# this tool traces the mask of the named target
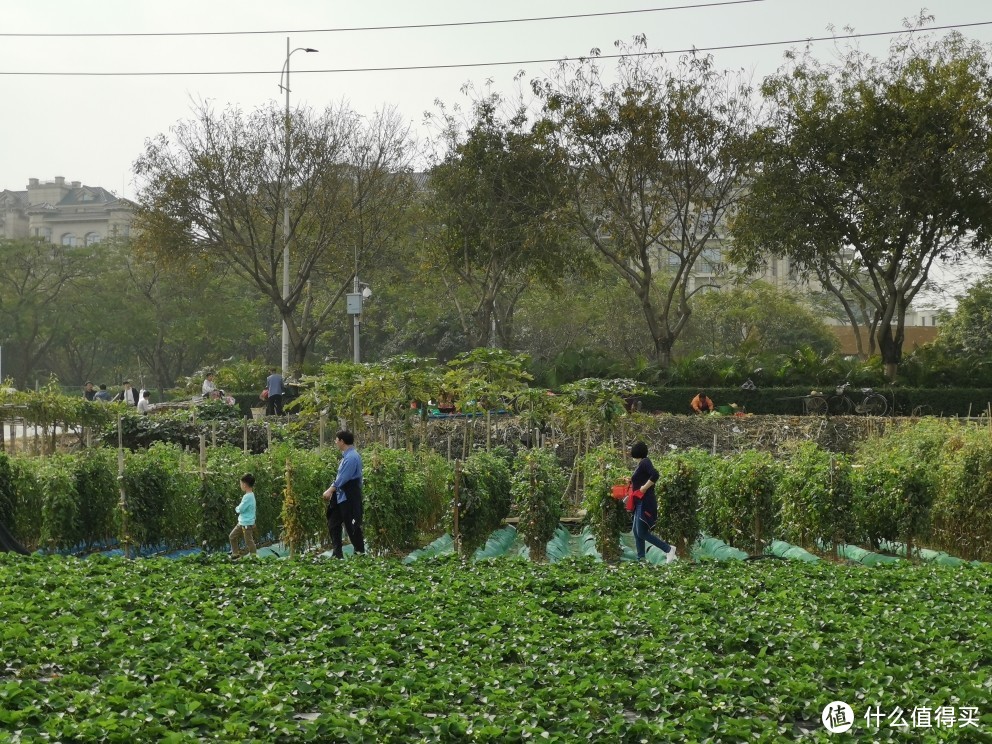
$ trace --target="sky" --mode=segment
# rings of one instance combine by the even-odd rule
[[[510,93],[517,89],[513,77],[522,70],[524,80],[548,75],[555,63],[530,61],[587,55],[594,47],[611,54],[614,42],[645,33],[649,49],[668,51],[807,39],[853,28],[856,33],[896,31],[924,8],[920,0],[739,0],[733,4],[710,0],[512,0],[489,4],[433,0],[371,0],[361,3],[320,0],[171,0],[167,3],[127,0],[6,2],[0,17],[0,189],[24,189],[30,177],[48,181],[60,176],[134,199],[137,186],[131,169],[145,142],[190,116],[198,101],[210,101],[218,107],[233,104],[249,110],[272,100],[285,101],[279,87],[288,36],[292,47],[316,47],[318,53],[295,52],[291,58],[291,103],[320,108],[344,101],[364,115],[391,105],[423,135],[424,112],[436,110],[436,100],[451,105],[468,102],[461,90],[466,83]],[[757,81],[776,70],[790,44],[712,52],[720,68],[746,70]],[[992,4],[986,0],[931,0],[936,26],[992,22]],[[668,9],[583,18],[496,23],[492,21],[664,8]],[[507,65],[389,71],[341,71],[371,68],[477,64],[512,61]],[[883,56],[891,36],[860,39],[862,48]],[[992,42],[992,24],[960,29],[969,38]],[[835,54],[834,42],[817,42],[815,52],[824,59]],[[476,24],[387,30],[381,27],[462,23]],[[225,71],[250,74],[151,75],[146,73],[201,73]],[[79,73],[143,73],[125,76],[70,76]]]

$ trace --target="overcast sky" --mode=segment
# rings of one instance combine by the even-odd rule
[[[412,29],[331,32],[326,29],[503,20],[713,3],[717,0],[505,0],[499,3],[470,3],[445,0],[334,2],[327,0],[236,0],[172,0],[164,4],[135,0],[96,0],[86,3],[55,0],[3,3],[0,30],[0,188],[23,189],[29,178],[78,180],[133,198],[135,189],[131,168],[145,141],[190,115],[194,100],[209,99],[219,105],[233,103],[249,109],[281,96],[278,86],[289,34],[293,47],[316,47],[320,53],[292,55],[292,101],[319,107],[345,99],[360,114],[392,104],[417,127],[438,98],[449,104],[465,100],[459,89],[469,80],[481,88],[491,78],[496,89],[513,90],[512,76],[523,68],[526,80],[550,72],[552,63],[380,72],[343,72],[334,70],[377,67],[462,64],[575,57],[598,48],[611,53],[614,41],[646,33],[650,49],[672,50],[782,41],[829,35],[828,26],[865,33],[897,30],[923,7],[918,0],[769,0],[600,17]],[[744,69],[760,78],[776,70],[788,45],[713,52],[720,67]],[[992,21],[990,0],[931,0],[937,26]],[[9,73],[129,72],[218,72],[255,72],[259,74],[90,77]],[[122,34],[241,31],[274,33],[192,36],[59,36],[43,34]],[[968,37],[992,41],[992,25],[960,29]],[[861,40],[863,48],[883,54],[890,37]],[[818,55],[832,55],[831,42],[816,45]]]

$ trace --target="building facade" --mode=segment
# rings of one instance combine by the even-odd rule
[[[83,186],[79,181],[66,182],[62,176],[44,182],[31,177],[25,191],[0,190],[0,237],[9,239],[24,238],[42,238],[49,242],[72,247],[95,244],[113,237],[129,237],[134,204],[128,200],[119,198],[102,187]]]

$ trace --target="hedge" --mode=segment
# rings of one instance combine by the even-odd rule
[[[917,406],[928,406],[934,416],[980,416],[986,412],[992,399],[992,388],[907,388],[896,386],[894,392],[896,415],[910,416]],[[803,413],[803,403],[800,398],[811,393],[811,386],[796,386],[744,390],[739,387],[704,388],[717,407],[737,403],[740,409],[749,413],[764,414],[797,415]],[[689,404],[700,388],[696,387],[667,387],[655,389],[640,396],[643,411],[693,414]],[[893,390],[884,386],[873,389],[885,396],[891,410],[893,403]],[[821,387],[814,388],[828,396],[834,394],[834,387]],[[861,392],[859,387],[848,392],[853,402]]]

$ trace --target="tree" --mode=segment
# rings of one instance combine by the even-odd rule
[[[763,163],[750,188],[750,195],[733,222],[734,260],[754,266],[767,254],[788,255],[807,276],[816,276],[846,304],[852,320],[863,305],[889,380],[895,377],[902,354],[905,314],[927,280],[934,262],[987,253],[992,235],[992,89],[987,48],[953,33],[941,39],[908,34],[891,43],[888,59],[879,60],[850,47],[837,65],[821,62],[806,54],[790,54],[785,67],[764,81],[762,92],[772,106],[770,121],[754,142]]]
[[[957,298],[958,302],[954,311],[945,315],[940,326],[937,341],[937,345],[956,355],[961,355],[987,362],[992,356],[992,277],[987,276],[975,283],[962,295]]]
[[[219,114],[205,103],[197,110],[195,119],[175,125],[172,138],[162,135],[146,143],[145,153],[135,163],[136,174],[143,179],[136,218],[138,239],[143,248],[181,263],[220,263],[248,281],[265,296],[288,326],[292,366],[300,367],[319,335],[328,327],[332,308],[351,287],[355,271],[367,262],[381,260],[413,187],[405,175],[410,150],[408,130],[391,110],[366,120],[342,106],[317,114],[305,109],[294,110],[287,123],[286,114],[274,106],[246,114],[232,107]],[[292,274],[287,296],[283,298],[283,218],[288,203]]]
[[[691,316],[690,299],[698,287],[693,272],[707,259],[706,248],[720,247],[719,230],[745,190],[751,164],[745,144],[755,125],[747,85],[741,78],[715,70],[711,57],[688,55],[670,65],[659,55],[644,55],[645,38],[639,37],[630,53],[619,60],[615,83],[606,83],[595,57],[574,63],[564,63],[556,77],[533,85],[543,99],[545,120],[541,130],[569,160],[567,188],[572,225],[608,262],[634,292],[654,343],[649,352],[664,368],[670,365],[673,347]]]
[[[695,304],[693,315],[679,344],[692,352],[714,355],[745,355],[754,356],[783,353],[790,354],[799,348],[810,347],[822,356],[836,350],[838,340],[815,311],[802,303],[795,295],[759,281],[744,286],[734,287],[728,290],[704,293]]]
[[[4,352],[4,376],[11,376],[18,385],[27,385],[31,374],[40,372],[39,366],[64,337],[67,319],[71,317],[71,310],[65,306],[64,299],[71,285],[85,275],[88,250],[54,245],[41,240],[0,240],[0,262],[4,266],[0,276],[0,345]]]
[[[474,120],[465,133],[453,116],[446,115],[443,139],[448,149],[443,159],[430,171],[431,219],[435,227],[433,245],[441,280],[447,283],[466,335],[476,347],[489,345],[494,323],[496,344],[504,348],[511,347],[514,334],[514,311],[521,294],[535,281],[546,286],[556,286],[565,267],[574,256],[557,214],[562,205],[561,186],[564,176],[564,161],[544,148],[539,138],[527,128],[526,110],[521,106],[504,116],[504,101],[495,93],[473,103]],[[464,297],[448,280],[449,275],[457,279],[466,291]]]

